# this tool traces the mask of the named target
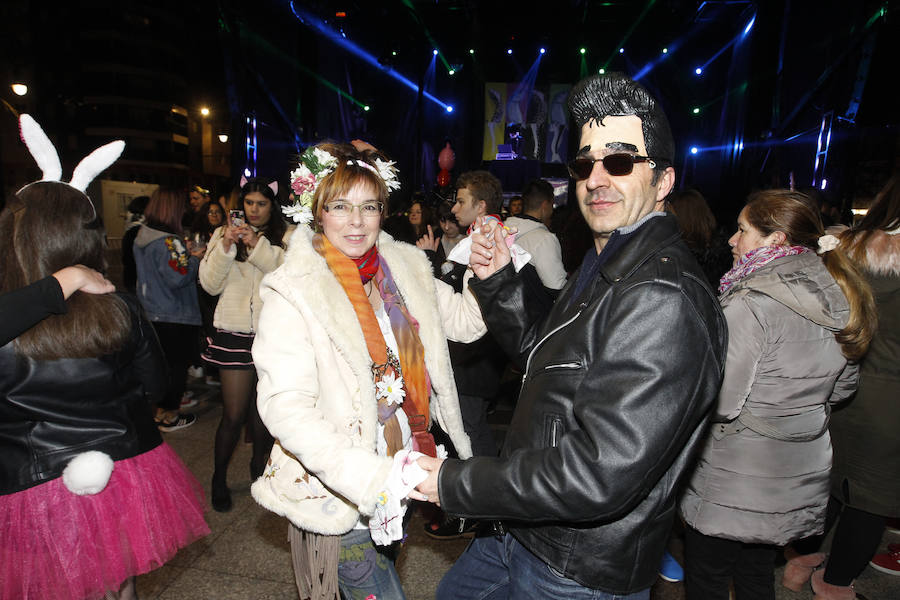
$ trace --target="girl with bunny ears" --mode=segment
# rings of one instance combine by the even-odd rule
[[[200,486],[159,434],[149,405],[163,393],[164,363],[157,341],[135,298],[127,295],[74,293],[68,299],[65,313],[50,316],[0,348],[0,532],[0,598],[50,598],[68,600],[103,597],[134,598],[134,577],[161,566],[183,547],[210,532],[203,518],[203,498]],[[22,138],[43,171],[43,179],[19,190],[0,213],[0,294],[31,284],[75,263],[104,272],[105,235],[92,202],[83,192],[92,179],[119,157],[125,145],[120,141],[101,147],[78,165],[70,183],[62,183],[59,159],[50,141],[31,116],[21,115]]]

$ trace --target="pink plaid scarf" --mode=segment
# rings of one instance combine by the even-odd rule
[[[721,295],[728,290],[737,282],[762,267],[779,258],[809,252],[811,249],[801,246],[761,246],[744,254],[735,266],[726,273],[720,280],[718,291]]]

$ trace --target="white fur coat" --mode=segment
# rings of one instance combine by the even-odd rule
[[[372,364],[361,329],[351,303],[324,260],[312,247],[312,231],[300,226],[291,238],[283,265],[264,278],[261,289],[263,305],[252,355],[259,375],[257,400],[260,416],[276,440],[266,472],[252,486],[252,496],[264,507],[287,518],[301,529],[324,534],[343,534],[355,525],[360,513],[371,516],[378,493],[383,489],[393,461],[376,454],[377,413]],[[432,388],[431,414],[451,438],[462,459],[471,456],[470,442],[464,432],[446,339],[471,342],[487,332],[474,297],[467,289],[461,295],[433,277],[431,267],[423,252],[382,232],[377,242],[381,258],[387,261],[399,290],[412,316],[417,320]]]

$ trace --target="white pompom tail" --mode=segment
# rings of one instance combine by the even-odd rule
[[[101,492],[106,486],[111,476],[114,467],[114,463],[110,456],[102,452],[96,451],[89,451],[80,454],[69,461],[62,474],[62,480],[67,489],[76,495],[92,495]]]

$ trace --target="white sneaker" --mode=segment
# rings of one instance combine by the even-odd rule
[[[191,408],[197,405],[199,401],[195,396],[193,391],[188,390],[184,392],[180,405],[180,409],[184,409]]]
[[[188,368],[187,374],[189,378],[194,379],[201,379],[204,375],[204,371],[202,367],[198,366],[192,366]]]

